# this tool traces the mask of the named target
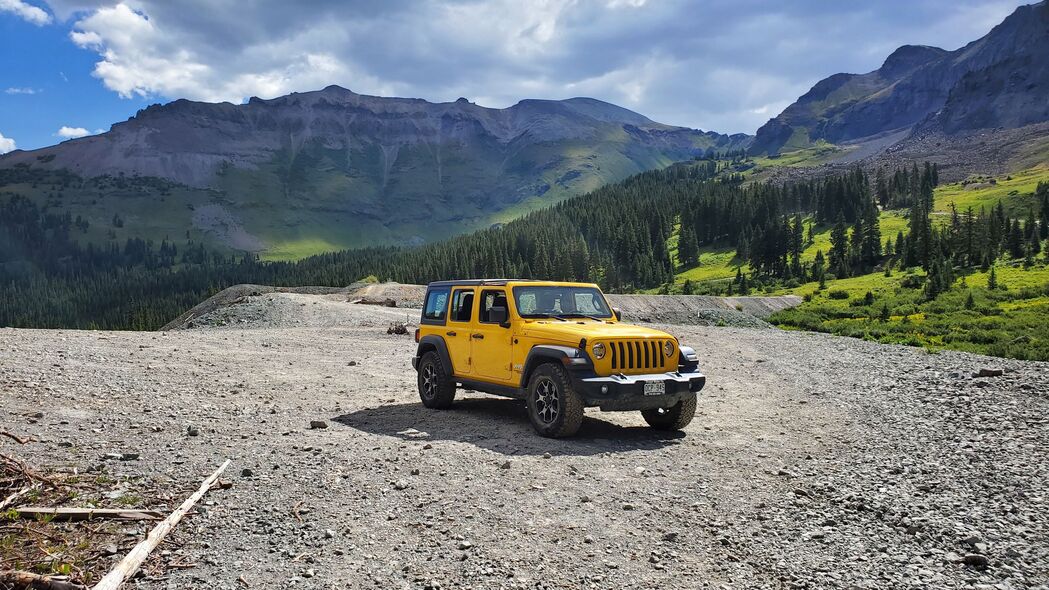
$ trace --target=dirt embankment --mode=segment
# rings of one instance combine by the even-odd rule
[[[386,307],[389,316],[404,318],[406,314],[393,309],[421,309],[426,286],[394,283],[367,284],[359,283],[341,289],[322,287],[278,288],[255,285],[238,285],[225,290],[196,306],[165,326],[164,330],[202,326],[279,327],[314,327],[337,326],[342,306],[329,304],[345,302]],[[801,304],[802,298],[795,296],[769,297],[735,297],[636,295],[607,294],[610,304],[622,311],[625,321],[667,323],[689,325],[716,325],[742,327],[770,327],[763,320],[774,312]],[[321,297],[307,297],[292,304],[289,298],[272,296],[279,293]],[[409,321],[417,316],[417,312],[408,313]]]
[[[877,344],[861,340],[783,331],[672,325],[663,327],[698,350],[708,381],[695,420],[680,434],[648,430],[638,413],[588,413],[578,437],[554,441],[534,435],[522,403],[463,391],[450,411],[427,410],[417,400],[412,337],[386,334],[387,319],[401,310],[347,303],[345,294],[268,293],[253,298],[281,311],[285,322],[334,323],[328,327],[266,327],[261,319],[249,329],[198,329],[148,333],[0,329],[0,429],[36,440],[21,446],[0,438],[0,451],[18,455],[37,468],[88,471],[100,494],[133,494],[148,482],[168,495],[167,506],[134,500],[165,511],[227,457],[232,488],[213,490],[161,549],[173,565],[150,571],[135,583],[142,590],[215,588],[578,589],[726,588],[741,589],[905,588],[1045,589],[1049,575],[1049,365]],[[105,570],[140,537],[128,536],[115,554],[98,557]],[[1005,371],[996,377],[973,377],[983,368]]]

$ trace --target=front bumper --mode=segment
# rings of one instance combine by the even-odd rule
[[[592,376],[573,375],[573,385],[584,399],[588,407],[599,407],[604,411],[618,411],[639,410],[671,407],[687,396],[694,395],[704,387],[706,379],[705,375],[696,370],[689,372],[679,371],[660,373],[633,375]],[[644,383],[658,381],[664,382],[665,393],[661,395],[644,395]]]

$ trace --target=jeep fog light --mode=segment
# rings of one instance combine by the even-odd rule
[[[668,357],[672,355],[674,351],[674,344],[670,340],[664,342],[663,349],[664,354]]]
[[[593,354],[596,359],[601,359],[605,357],[606,351],[606,346],[602,343],[597,343],[593,345],[592,350]]]

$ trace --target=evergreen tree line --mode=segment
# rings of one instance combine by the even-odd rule
[[[910,202],[911,232],[883,242],[878,227],[878,189],[859,168],[835,177],[782,184],[742,184],[741,177],[724,174],[715,160],[700,160],[638,175],[494,228],[419,247],[375,247],[323,254],[295,262],[258,262],[253,255],[223,255],[191,242],[127,240],[123,245],[80,245],[76,220],[16,196],[0,200],[0,326],[156,329],[219,289],[238,283],[343,286],[370,275],[410,284],[450,278],[503,277],[572,279],[596,282],[611,291],[629,291],[672,283],[675,272],[667,242],[677,228],[679,261],[688,266],[695,264],[701,247],[724,245],[735,248],[740,260],[749,262],[752,276],[823,279],[829,272],[841,277],[893,261],[948,275],[952,266],[992,262],[999,252],[1036,254],[1031,232],[1043,235],[1049,223],[1049,186],[1039,188],[1040,209],[1025,220],[1009,219],[1000,206],[991,211],[958,213],[941,229],[930,220],[936,167],[928,166],[891,176],[909,191],[892,202]],[[813,224],[833,223],[832,245],[826,256],[821,252],[811,264],[801,262],[801,251],[812,242]]]

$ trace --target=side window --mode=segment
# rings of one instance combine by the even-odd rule
[[[474,293],[472,289],[460,289],[453,291],[451,311],[451,320],[458,322],[468,322],[471,320],[474,297]]]
[[[445,288],[437,288],[428,292],[423,313],[423,321],[431,323],[443,323],[445,320],[448,304],[449,289]]]
[[[490,310],[494,307],[508,308],[507,298],[505,290],[487,290],[482,292],[481,301],[481,308],[479,314],[479,321],[483,323],[493,323],[490,317]]]

